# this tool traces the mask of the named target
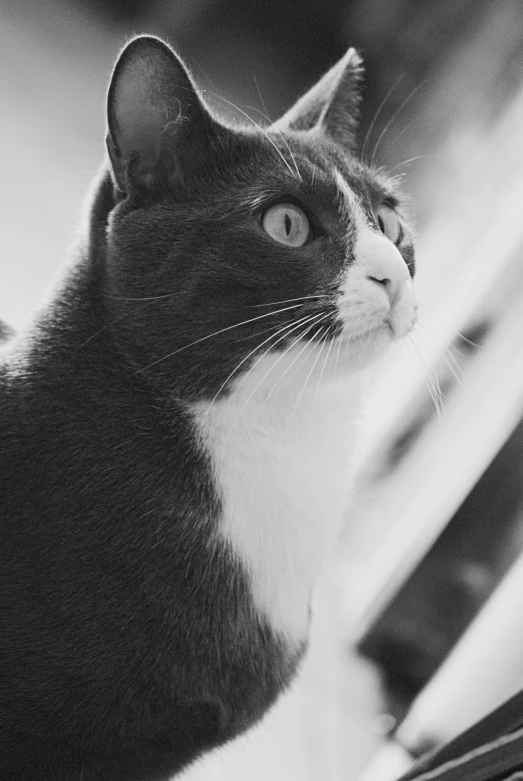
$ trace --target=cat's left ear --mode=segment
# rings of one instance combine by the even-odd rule
[[[131,41],[122,52],[114,69],[107,97],[107,114],[108,126],[107,145],[115,183],[120,191],[125,193],[135,185],[152,187],[163,181],[184,180],[191,175],[207,156],[210,149],[216,144],[218,134],[226,131],[211,115],[204,104],[192,79],[181,60],[166,43],[152,36],[140,36]]]
[[[361,84],[363,77],[362,60],[354,48],[350,48],[344,56],[279,120],[274,125],[275,129],[301,131],[312,131],[324,134],[349,151],[354,151],[359,117],[359,107],[361,96]]]

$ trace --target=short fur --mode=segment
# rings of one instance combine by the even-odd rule
[[[179,58],[160,40],[143,36],[129,43],[116,65],[108,95],[109,167],[100,177],[91,210],[89,233],[59,284],[28,329],[5,342],[0,357],[0,620],[0,773],[6,781],[154,781],[169,778],[204,751],[221,744],[257,722],[289,683],[306,648],[310,595],[323,558],[335,540],[350,486],[360,402],[359,369],[408,331],[416,317],[409,277],[415,271],[410,233],[394,183],[362,165],[353,154],[361,64],[353,53],[331,71],[324,89],[315,88],[273,128],[228,127],[210,115]],[[312,222],[310,241],[298,248],[278,243],[263,230],[263,213],[279,201],[299,204]],[[376,213],[384,202],[401,216],[402,236],[397,247],[380,233]],[[398,276],[399,300],[387,298],[387,273]]]

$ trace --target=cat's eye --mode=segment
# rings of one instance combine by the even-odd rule
[[[376,219],[379,227],[382,232],[392,243],[396,245],[400,242],[403,233],[400,220],[395,211],[386,204],[382,204],[378,209],[376,213]]]
[[[307,243],[310,237],[311,231],[311,227],[308,219],[305,213],[297,206],[291,203],[278,203],[268,208],[263,215],[261,223],[265,231],[271,238],[280,243],[292,247],[300,247]]]

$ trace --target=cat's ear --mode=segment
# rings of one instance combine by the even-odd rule
[[[108,136],[107,145],[116,186],[124,193],[135,183],[152,187],[158,180],[175,178],[184,179],[196,165],[205,145],[209,146],[218,127],[203,103],[191,78],[182,62],[169,46],[159,39],[151,36],[141,36],[131,41],[122,52],[115,66],[108,93],[107,104]]]
[[[299,131],[313,131],[322,133],[350,151],[354,150],[359,117],[359,109],[363,71],[362,60],[354,48],[350,48],[344,56],[279,120],[274,124],[275,128]]]

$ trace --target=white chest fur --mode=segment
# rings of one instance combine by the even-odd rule
[[[275,388],[275,380],[260,383],[274,359],[267,356],[245,377],[227,399],[194,407],[194,417],[203,442],[211,458],[223,505],[220,533],[231,546],[250,575],[254,604],[276,630],[285,634],[291,643],[298,643],[307,637],[311,593],[323,561],[335,542],[350,492],[359,413],[360,381],[354,376],[335,381],[303,384],[293,381],[290,389],[284,381]],[[285,374],[280,364],[277,375]]]

